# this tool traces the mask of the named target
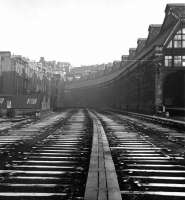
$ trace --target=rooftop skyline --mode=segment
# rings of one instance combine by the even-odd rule
[[[167,3],[182,3],[182,1],[172,0],[155,0],[151,1],[143,0],[138,1],[136,0],[16,0],[0,0],[1,33],[0,34],[1,51],[10,51],[14,54],[22,55],[33,60],[38,60],[43,56],[47,60],[52,60],[69,62],[74,66],[88,65],[106,63],[121,59],[121,55],[128,54],[130,48],[136,48],[138,38],[146,38],[148,34],[148,28],[150,24],[162,24],[165,16],[164,11]]]

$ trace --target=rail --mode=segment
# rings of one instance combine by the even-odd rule
[[[115,169],[110,150],[109,146],[108,141],[103,128],[100,121],[96,116],[96,115],[91,112],[90,111],[90,115],[93,120],[93,146],[92,150],[90,163],[88,177],[86,186],[85,199],[86,200],[100,200],[98,199],[107,200],[122,200],[121,195],[117,179],[117,177]]]
[[[184,128],[185,128],[185,122],[183,121],[170,118],[167,118],[154,115],[140,114],[141,113],[130,112],[118,110],[113,109],[109,111],[111,112],[115,112],[124,114],[135,117],[142,119],[151,121],[155,123],[164,124],[175,127]]]

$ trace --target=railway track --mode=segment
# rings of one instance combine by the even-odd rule
[[[149,115],[138,113],[122,111],[116,110],[111,110],[113,111],[109,111],[109,113],[118,113],[128,116],[132,117],[146,121],[151,122],[155,124],[167,125],[169,127],[173,128],[175,127],[179,129],[183,129],[184,131],[185,127],[185,123],[184,121],[170,118],[160,117],[162,116]]]
[[[90,155],[92,130],[91,126],[91,122],[86,112],[80,110],[77,112],[72,113],[67,117],[62,117],[63,121],[57,125],[57,128],[53,131],[53,125],[48,126],[50,120],[43,123],[37,124],[30,127],[26,127],[24,131],[15,131],[15,134],[11,134],[10,137],[0,137],[1,152],[2,152],[1,156],[5,161],[1,163],[0,170],[0,199],[5,200],[31,200],[64,199],[83,199],[89,164]],[[47,135],[43,129],[47,124]],[[14,141],[14,147],[12,152],[12,144]],[[61,116],[57,118],[60,121]],[[42,137],[38,137],[39,134]]]
[[[185,162],[184,157],[173,154],[168,148],[164,150],[165,147],[161,148],[161,143],[158,141],[151,140],[149,136],[140,127],[140,131],[138,131],[133,123],[127,118],[123,119],[116,117],[112,114],[107,115],[103,114],[97,114],[101,121],[104,127],[109,143],[118,178],[122,199],[131,199],[154,200],[158,199],[165,200],[163,199],[174,200],[185,199]]]
[[[20,117],[22,118],[17,118],[1,119],[0,122],[0,134],[2,134],[4,132],[8,132],[9,130],[19,128],[25,125],[31,124],[31,123],[35,121],[33,118],[25,117]]]
[[[67,111],[48,118],[42,121],[30,124],[25,124],[22,128],[9,130],[9,132],[0,135],[0,199],[5,200],[63,200],[96,200],[100,199],[107,200],[118,200],[122,199],[131,200],[161,200],[180,200],[185,198],[185,161],[182,155],[173,150],[177,148],[185,149],[184,142],[176,143],[175,138],[185,138],[183,132],[179,133],[174,130],[163,127],[159,127],[155,124],[143,121],[127,116],[119,115],[112,113],[101,113],[80,109]]]

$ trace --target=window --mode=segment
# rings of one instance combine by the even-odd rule
[[[172,66],[172,56],[165,56],[165,66],[167,67]]]
[[[182,48],[185,48],[185,35],[183,35],[182,46]]]
[[[182,62],[181,56],[174,56],[174,66],[181,66],[181,60]]]
[[[185,28],[181,28],[176,34],[174,37],[169,43],[167,47],[168,48],[185,48]]]
[[[178,67],[185,67],[185,54],[184,56],[180,56],[178,55],[176,56],[165,56],[165,66],[168,67],[173,67],[171,66]]]
[[[174,48],[181,48],[181,41],[175,40],[174,41]]]
[[[185,56],[182,56],[182,66],[185,67]]]
[[[172,48],[172,41],[170,41],[167,47],[168,48]]]

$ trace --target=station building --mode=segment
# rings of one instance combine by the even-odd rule
[[[66,106],[89,106],[101,108],[107,107],[112,108],[116,108],[130,111],[153,114],[159,112],[164,109],[172,114],[182,114],[185,110],[185,4],[167,4],[165,11],[165,17],[162,24],[153,24],[149,25],[148,34],[148,38],[139,38],[137,44],[137,48],[130,48],[129,55],[122,56],[121,67],[120,69],[107,75],[91,80],[90,80],[68,84],[65,89],[65,98]]]

